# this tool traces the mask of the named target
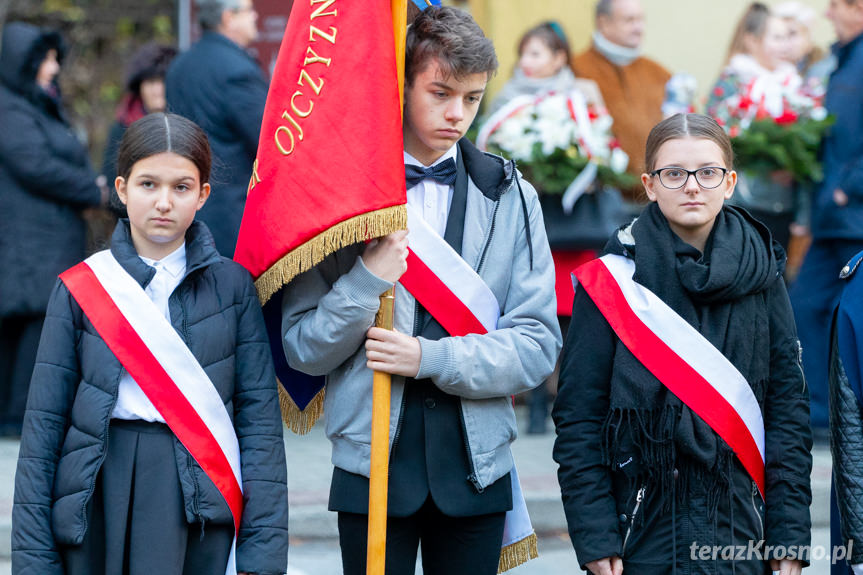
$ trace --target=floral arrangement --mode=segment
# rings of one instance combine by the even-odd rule
[[[737,163],[749,171],[771,172],[779,170],[789,172],[795,181],[821,181],[823,174],[817,154],[822,136],[834,120],[827,112],[823,105],[824,90],[820,83],[805,83],[790,78],[766,90],[756,80],[736,90],[720,81],[714,89],[707,112],[721,125],[732,139]]]
[[[695,105],[697,89],[697,82],[694,76],[682,73],[673,75],[666,84],[665,91],[665,97],[662,107],[663,117],[667,118],[679,113],[684,114],[695,112]]]
[[[480,129],[477,141],[480,148],[513,159],[528,180],[540,191],[547,194],[564,194],[581,174],[596,176],[591,181],[578,180],[584,187],[598,185],[618,188],[632,187],[638,180],[626,172],[629,159],[611,133],[612,118],[603,107],[588,104],[578,91],[569,94],[549,93],[538,96],[524,96],[514,99],[490,117]]]

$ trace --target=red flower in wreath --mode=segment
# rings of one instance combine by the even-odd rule
[[[792,110],[786,108],[781,116],[775,118],[775,122],[780,125],[785,125],[794,123],[799,119],[799,115]]]

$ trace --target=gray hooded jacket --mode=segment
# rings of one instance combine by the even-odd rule
[[[513,466],[510,444],[518,434],[510,396],[532,389],[553,371],[562,342],[556,315],[554,270],[537,195],[532,186],[521,179],[513,164],[479,151],[466,140],[461,140],[458,147],[469,176],[462,256],[494,293],[501,307],[498,329],[488,334],[445,338],[435,341],[420,337],[422,357],[417,379],[429,378],[440,390],[460,397],[465,434],[477,486],[481,490],[509,472]],[[288,285],[283,300],[283,347],[290,366],[307,373],[327,376],[325,411],[327,419],[326,432],[333,445],[332,461],[335,466],[352,473],[369,476],[372,399],[372,371],[366,368],[365,333],[374,323],[381,293],[393,285],[373,275],[362,262],[363,244],[338,251]],[[411,333],[416,301],[400,284],[396,284],[395,325],[400,332]],[[393,376],[389,442],[396,436],[404,388],[404,377]]]

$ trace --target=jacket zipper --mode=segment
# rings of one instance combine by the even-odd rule
[[[184,342],[188,346],[190,343],[191,339],[188,327],[187,315],[185,306],[183,302],[183,298],[179,294],[175,297],[177,297],[178,302],[181,309],[182,317],[182,335]]]
[[[481,495],[484,491],[484,489],[480,483],[477,475],[468,438],[468,436],[462,407],[460,403],[459,410],[459,417],[462,429],[464,442],[468,458],[470,473],[467,478],[467,479]]]
[[[803,381],[802,394],[806,394],[806,380],[805,375],[802,368],[802,356],[803,352],[802,345],[798,339],[797,341],[797,356],[796,365],[801,375]]]
[[[190,475],[193,481],[194,491],[192,502],[193,512],[200,522],[201,528],[200,539],[203,540],[205,531],[205,519],[200,510],[200,487],[194,467],[196,463],[187,449],[187,467]],[[184,289],[186,280],[191,272],[187,272],[186,275],[170,297],[176,297],[182,313],[182,323],[181,325],[183,342],[189,347],[191,340],[188,324],[188,314],[179,290]]]
[[[494,211],[493,212],[488,236],[481,255],[476,271],[479,274],[484,264],[487,253],[494,235],[497,214],[500,204],[500,200],[498,200],[495,205]]]
[[[459,417],[463,435],[463,439],[467,455],[470,472],[467,479],[474,487],[478,493],[484,493],[484,488],[481,484],[478,478],[469,442],[467,430],[462,406],[460,401],[459,412]],[[500,200],[498,199],[492,214],[488,235],[478,264],[476,268],[476,273],[480,274],[484,264],[491,243],[494,235],[496,222],[496,218],[500,204]]]
[[[639,489],[636,496],[636,502],[630,517],[630,522],[625,535],[621,551],[621,555],[623,555],[635,521],[646,491],[646,486],[642,485]]]
[[[198,519],[201,525],[200,539],[203,540],[205,528],[205,519],[200,511],[200,488],[196,473],[194,469],[194,460],[189,452],[187,450],[187,467],[193,482],[194,488],[194,493],[192,499],[193,512]]]
[[[752,506],[759,521],[761,540],[765,539],[764,538],[764,529],[763,520],[757,506],[756,501],[756,495],[758,491],[757,485],[753,482],[751,492],[751,498]]]

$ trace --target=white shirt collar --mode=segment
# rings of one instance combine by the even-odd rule
[[[418,160],[406,151],[404,151],[404,163],[418,166],[429,167],[436,165],[451,157],[454,161],[457,156],[457,144],[455,144],[439,158],[429,166],[425,166]]]
[[[161,268],[168,272],[174,279],[178,278],[185,272],[186,266],[186,254],[185,241],[176,250],[159,260],[154,260],[143,256],[139,256],[143,261],[152,267]]]

